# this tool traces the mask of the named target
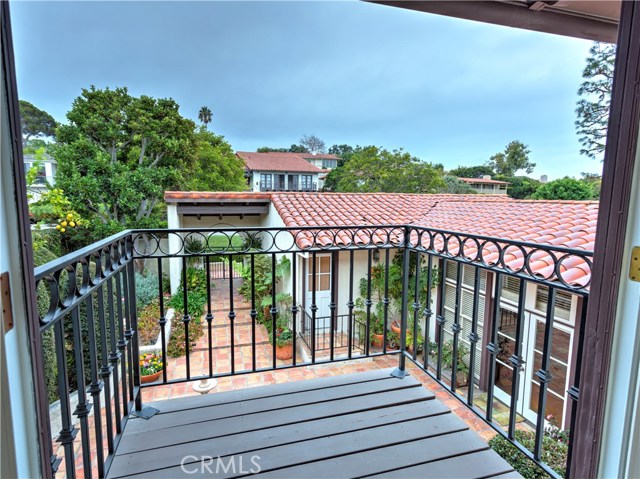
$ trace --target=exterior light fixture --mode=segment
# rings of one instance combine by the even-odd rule
[[[377,263],[380,259],[380,254],[378,249],[374,249],[372,255],[373,261]]]

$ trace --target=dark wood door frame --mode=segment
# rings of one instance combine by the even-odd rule
[[[640,112],[640,2],[623,2],[619,30],[617,53],[600,203],[592,272],[592,281],[586,314],[579,394],[575,424],[575,438],[571,450],[571,478],[597,477],[599,457],[602,441],[603,422],[609,374],[612,342],[620,280],[622,273],[622,261],[638,135]]]
[[[13,180],[18,221],[18,230],[20,242],[20,259],[27,317],[27,326],[28,331],[36,410],[36,425],[38,430],[39,460],[41,476],[46,478],[52,475],[52,463],[56,460],[53,452],[49,420],[48,399],[45,387],[45,379],[37,309],[31,234],[24,169],[18,97],[10,18],[9,3],[1,1],[2,54],[3,68],[11,139]]]

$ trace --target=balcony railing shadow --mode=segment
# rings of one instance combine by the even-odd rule
[[[579,393],[582,334],[591,262],[590,252],[404,225],[366,225],[343,227],[127,230],[36,269],[43,353],[36,359],[49,362],[51,399],[58,401],[59,427],[55,439],[62,448],[63,457],[51,456],[53,474],[63,460],[66,477],[75,477],[76,467],[105,478],[131,413],[141,413],[146,389],[163,385],[394,354],[399,358],[395,376],[404,377],[407,360],[414,363],[553,477],[559,474],[541,459],[550,400],[557,402],[559,386],[554,383],[559,353],[554,338],[559,294],[578,298],[581,308],[573,308],[576,323],[571,348],[575,360],[568,368],[564,414],[569,436],[568,470],[571,466],[571,434]],[[146,269],[157,273],[157,331],[162,374],[157,382],[142,384],[139,362],[140,353],[136,275]],[[178,332],[183,339],[184,376],[168,376],[169,336]],[[535,438],[531,451],[515,438],[522,416],[524,383],[529,389],[527,408],[534,409],[528,419]],[[529,284],[546,291],[547,303],[538,323],[528,313]],[[222,350],[214,347],[214,302],[225,307],[224,336],[228,342]],[[203,364],[191,364],[194,331],[206,338]],[[258,334],[267,334],[269,361],[257,361]],[[203,291],[192,290],[191,270],[203,270],[207,279]],[[163,278],[168,273],[172,275],[174,296],[171,309]],[[502,323],[503,299],[511,305],[513,324]],[[239,303],[249,308],[247,325],[237,324]],[[292,344],[292,356],[279,361],[280,347]],[[497,420],[494,407],[500,400],[502,421]],[[82,458],[78,463],[74,454],[79,440]],[[193,310],[194,303],[204,301],[204,311]],[[239,345],[240,327],[248,342]],[[530,350],[525,338],[534,331]],[[168,310],[174,313],[169,332]],[[518,283],[514,297],[508,286]],[[212,277],[220,284],[214,291]],[[251,357],[247,364],[238,357]]]

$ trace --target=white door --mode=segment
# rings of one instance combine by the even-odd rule
[[[545,319],[539,315],[527,312],[524,317],[525,321],[522,342],[522,356],[524,364],[517,393],[518,397],[516,412],[531,422],[536,422],[539,397],[539,381],[535,374],[541,367],[544,341]],[[569,366],[571,355],[573,336],[571,329],[554,322],[549,370],[553,378],[548,385],[546,416],[552,414],[558,426],[562,426],[566,411],[566,394],[569,378]],[[517,312],[503,306],[498,327],[498,354],[494,394],[496,398],[508,405],[510,405],[513,381],[513,369],[509,359],[515,352],[515,341]]]
[[[328,328],[330,324],[330,310],[329,306],[331,302],[331,254],[318,254],[316,257],[316,268],[315,272],[316,276],[315,287],[315,303],[318,308],[316,312],[316,329],[321,329]],[[306,290],[306,310],[311,317],[311,307],[313,303],[313,258],[309,257],[307,261]]]
[[[552,335],[552,342],[549,368],[552,378],[548,384],[545,417],[553,416],[553,424],[562,427],[566,416],[567,398],[566,392],[569,388],[570,365],[573,342],[573,330],[554,320]],[[545,325],[546,321],[544,317],[531,313],[529,327],[529,360],[525,370],[524,393],[524,416],[531,421],[536,421],[539,399],[539,382],[535,373],[541,369],[544,343]]]

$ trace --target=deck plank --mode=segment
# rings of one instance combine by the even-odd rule
[[[373,477],[519,477],[510,466],[429,391],[411,376],[401,379],[389,377],[391,369],[367,373],[296,382],[154,403],[162,412],[149,420],[133,418],[128,423],[108,472],[108,478],[184,478],[202,477],[233,478],[257,474],[265,478],[332,478],[339,479]]]
[[[248,465],[254,460],[260,467],[262,471],[267,471],[295,465],[337,457],[347,454],[406,442],[408,438],[424,438],[468,429],[466,425],[451,413],[433,417],[417,419],[407,422],[385,425],[370,429],[349,432],[348,437],[332,436],[247,452],[223,459],[222,463],[235,462],[236,470],[225,471],[220,468],[214,476],[220,479],[230,479],[244,475],[238,470],[239,464]],[[201,467],[198,456],[193,456],[180,465],[159,470],[154,470],[151,475],[155,478],[174,478],[193,477],[193,470]],[[178,464],[182,463],[182,458],[191,455],[190,449],[186,448]],[[136,478],[149,477],[149,472],[139,475],[132,475],[127,477]],[[161,454],[161,450],[151,451],[156,455]],[[211,456],[210,452],[205,456]]]
[[[412,377],[408,376],[402,379],[390,377],[380,380],[354,384],[346,384],[337,386],[253,399],[238,402],[218,404],[196,408],[185,409],[166,414],[160,414],[149,420],[139,419],[132,421],[128,426],[129,432],[137,432],[155,430],[183,425],[194,424],[219,419],[242,416],[248,414],[290,408],[302,404],[315,404],[350,397],[363,396],[383,392],[418,387],[423,387],[421,383]]]
[[[434,400],[427,396],[424,387],[407,389],[368,395],[365,402],[362,397],[352,397],[316,404],[304,404],[286,409],[277,413],[270,411],[210,421],[204,421],[195,425],[191,424],[183,425],[160,431],[153,429],[147,431],[131,432],[127,424],[126,434],[122,438],[117,454],[125,454],[145,449],[163,447],[174,444],[227,435],[242,431],[252,431],[280,425],[307,421],[315,419],[365,411],[389,406]],[[140,418],[135,421],[145,421]]]
[[[513,474],[513,468],[503,459],[492,450],[488,449],[483,451],[473,452],[415,466],[389,471],[380,474],[365,476],[368,478],[391,479],[396,478],[401,479],[423,477],[450,477],[455,478],[482,479],[492,475],[509,473]],[[515,475],[509,477],[518,477],[518,473],[514,473]]]
[[[176,411],[237,402],[301,392],[327,388],[350,384],[355,384],[385,379],[390,379],[392,368],[381,369],[349,374],[298,381],[246,388],[232,391],[215,392],[205,395],[197,395],[181,398],[150,402],[145,404],[155,407],[160,410],[160,414],[170,413]]]
[[[426,462],[459,454],[463,443],[466,450],[470,452],[488,449],[488,445],[473,432],[466,430],[438,436],[339,457],[314,463],[288,467],[255,475],[262,479],[313,479],[318,477],[318,471],[322,471],[323,477],[335,479],[348,479],[354,477],[380,473],[382,471],[404,468]]]
[[[176,444],[163,448],[160,458],[154,451],[147,450],[129,454],[116,456],[110,472],[115,477],[124,474],[141,473],[146,471],[179,465],[187,450],[189,454],[200,457],[215,451],[216,455],[225,456],[243,453],[280,445],[320,438],[331,435],[341,440],[338,436],[352,431],[361,430],[377,426],[398,423],[443,414],[450,414],[448,408],[438,401],[423,402],[383,408],[341,416],[337,416],[259,430],[182,444]]]

